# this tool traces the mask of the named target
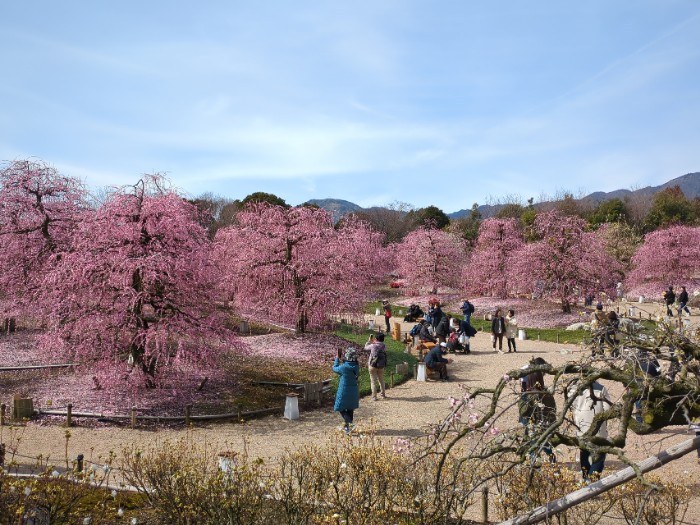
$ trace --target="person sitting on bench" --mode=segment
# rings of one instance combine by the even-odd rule
[[[410,304],[408,312],[404,319],[405,322],[415,322],[418,318],[423,317],[424,313],[419,306],[415,304]]]
[[[424,361],[427,368],[433,371],[438,371],[440,379],[444,381],[448,380],[447,365],[453,362],[452,359],[447,359],[443,357],[443,354],[447,352],[447,347],[446,343],[442,343],[439,345],[434,347],[425,357]]]
[[[421,343],[426,344],[426,345],[432,343],[431,347],[437,343],[437,339],[431,334],[428,322],[424,320],[420,322],[422,326],[419,333],[418,337]]]

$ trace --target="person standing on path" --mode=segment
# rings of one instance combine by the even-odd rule
[[[334,411],[339,412],[343,419],[344,423],[344,431],[349,434],[354,427],[353,422],[354,410],[359,408],[359,390],[358,381],[360,369],[357,359],[357,353],[354,348],[350,347],[344,351],[344,362],[341,362],[342,349],[338,349],[338,354],[334,362],[333,368],[333,372],[340,376],[334,407]]]
[[[465,299],[461,307],[464,316],[464,320],[468,323],[470,323],[470,319],[475,310],[475,309],[471,302],[467,299]]]
[[[435,328],[435,335],[440,343],[446,343],[448,336],[450,332],[450,320],[449,316],[443,313],[440,318],[440,320],[437,324]]]
[[[382,300],[385,321],[386,327],[386,332],[388,335],[391,331],[390,324],[390,318],[391,320],[392,314],[391,307],[388,301],[384,300],[383,302]]]
[[[492,333],[493,347],[494,351],[496,351],[496,344],[498,341],[498,351],[503,354],[502,347],[503,338],[506,331],[506,325],[505,320],[502,315],[502,311],[499,307],[495,312],[494,317],[492,320],[491,333]]]
[[[386,398],[384,375],[384,370],[387,365],[387,357],[386,348],[384,342],[384,334],[378,333],[375,335],[371,335],[369,340],[364,348],[370,352],[368,362],[368,368],[370,377],[372,396],[373,401],[377,401],[377,391],[380,391],[382,398]]]
[[[678,309],[678,314],[680,318],[684,310],[690,317],[691,313],[687,305],[689,298],[688,293],[685,286],[681,286],[681,291],[678,296],[678,300],[679,304]]]
[[[433,304],[434,306],[431,318],[433,318],[431,322],[434,330],[436,331],[438,325],[441,321],[444,315],[439,302],[435,301]]]
[[[676,296],[672,286],[668,286],[670,287],[665,291],[663,296],[666,307],[668,317],[673,317],[672,307],[676,300]]]
[[[517,352],[515,339],[517,335],[518,329],[517,319],[516,319],[514,310],[510,309],[505,319],[506,327],[506,334],[508,349],[509,354],[512,347],[512,352]]]
[[[607,391],[603,385],[595,381],[576,397],[572,405],[574,423],[576,427],[578,437],[584,436],[590,429],[596,416],[610,408],[612,404]],[[588,481],[592,476],[599,477],[603,470],[606,457],[605,453],[593,453],[583,448],[579,448],[580,464],[584,480]],[[608,438],[607,421],[603,421],[595,435],[597,437]],[[576,390],[576,383],[568,389],[571,396]]]

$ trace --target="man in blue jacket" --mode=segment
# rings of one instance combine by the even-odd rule
[[[444,381],[448,380],[447,368],[447,364],[452,363],[452,359],[445,359],[442,354],[447,353],[447,344],[443,342],[431,349],[429,353],[425,356],[424,361],[427,367],[432,370],[439,372],[440,379]]]

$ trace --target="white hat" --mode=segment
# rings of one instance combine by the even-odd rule
[[[447,343],[445,342],[441,342],[440,345],[442,347],[447,347]]]

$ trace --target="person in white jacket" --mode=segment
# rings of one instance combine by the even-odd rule
[[[604,386],[596,381],[576,397],[572,405],[574,421],[577,431],[577,436],[581,437],[588,432],[592,425],[595,416],[609,409],[611,404],[607,390]],[[580,447],[580,464],[584,480],[588,480],[594,473],[598,478],[603,470],[606,457],[606,453],[593,453]],[[603,438],[608,438],[607,421],[603,421],[595,436]],[[570,392],[575,391],[576,383],[571,388]]]
[[[516,352],[516,344],[515,339],[517,335],[518,331],[518,325],[514,310],[510,309],[505,319],[506,327],[506,335],[508,348],[508,352]]]

